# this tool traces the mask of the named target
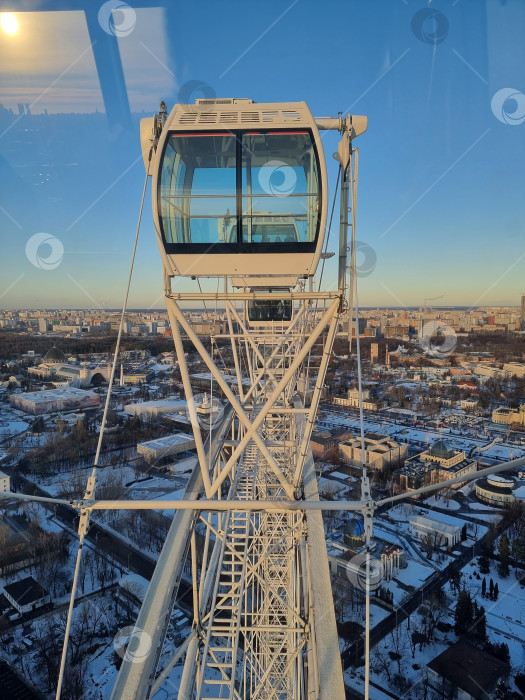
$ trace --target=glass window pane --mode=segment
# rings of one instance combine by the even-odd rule
[[[288,132],[219,134],[204,133],[170,134],[165,151],[160,178],[159,203],[163,234],[167,243],[201,243],[212,244],[237,242],[237,217],[242,216],[242,243],[314,243],[317,234],[320,205],[320,177],[312,136],[306,131]],[[236,165],[241,168],[242,194],[240,211],[237,211]],[[237,138],[242,138],[242,162],[237,164]]]
[[[159,206],[165,240],[169,243],[221,243],[228,239],[233,225],[236,221],[236,154],[235,137],[230,134],[195,134],[181,135],[171,134],[164,155],[160,180]]]
[[[299,242],[313,242],[316,236],[320,211],[320,176],[311,134],[304,131],[288,132],[249,133],[243,134],[242,165],[242,200],[243,242],[262,243]]]
[[[289,298],[285,300],[250,300],[248,303],[248,317],[251,322],[264,321],[290,321],[292,314],[292,302]]]

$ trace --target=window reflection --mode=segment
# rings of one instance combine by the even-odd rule
[[[319,213],[320,185],[319,168],[311,134],[307,131],[269,133],[174,133],[169,136],[162,161],[159,192],[159,210],[165,242],[181,244],[200,243],[209,244],[234,243],[267,244],[297,244],[314,242],[317,236]],[[242,221],[239,235],[238,220]],[[240,192],[236,187],[240,178]]]

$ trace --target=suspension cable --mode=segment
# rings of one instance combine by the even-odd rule
[[[334,212],[337,194],[338,189],[341,175],[342,166],[339,164],[338,172],[332,205],[330,219],[323,254],[326,254],[329,240]],[[321,286],[326,258],[323,256],[320,275],[318,285],[318,290],[320,290]]]
[[[341,174],[342,166],[339,164],[338,172],[331,209],[331,213],[322,257],[321,270],[317,287],[320,292],[326,259],[325,255],[327,251],[336,201]],[[304,400],[306,404],[306,389],[309,383],[310,369],[311,354],[309,354],[304,375]],[[305,336],[308,332],[308,322],[305,314],[305,318],[302,325]],[[316,298],[314,310],[314,314],[317,313],[319,300]]]
[[[362,463],[362,501],[366,500],[370,495],[369,482],[367,476],[364,431],[364,420],[361,355],[359,325],[359,308],[356,267],[356,216],[357,194],[358,160],[358,150],[355,148],[355,161],[351,157],[350,164],[351,188],[351,215],[352,229],[351,248],[350,287],[352,289],[355,307],[355,320],[356,352],[359,399],[359,420]],[[365,671],[365,691],[364,696],[365,700],[369,700],[370,646],[370,540],[371,534],[370,530],[372,523],[366,522],[368,513],[365,513],[366,558],[365,563],[365,657],[364,661]],[[349,327],[352,328],[352,318],[354,309],[349,306],[348,310],[349,316]],[[350,331],[350,343],[351,341],[351,329]]]
[[[145,197],[149,174],[148,166],[144,184],[129,271],[125,294],[121,313],[120,322],[110,375],[108,389],[98,439],[95,457],[91,474],[88,479],[83,501],[93,501],[95,497],[96,477],[101,451],[114,378],[119,351],[132,276]],[[60,700],[63,682],[71,626],[84,540],[87,534],[90,514],[89,510],[81,509],[78,528],[79,541],[69,604],[56,693],[55,700]],[[152,148],[149,154],[149,160],[151,160]]]

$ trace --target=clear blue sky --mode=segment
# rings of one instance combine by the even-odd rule
[[[122,301],[144,177],[139,145],[138,118],[156,112],[161,98],[171,107],[189,81],[203,81],[217,96],[250,97],[259,102],[306,100],[315,116],[334,116],[340,111],[368,115],[370,128],[359,140],[360,162],[357,238],[372,247],[378,260],[373,273],[360,279],[360,305],[420,305],[425,297],[443,295],[441,303],[464,305],[517,304],[525,288],[525,120],[524,98],[525,86],[525,3],[521,0],[460,0],[430,3],[408,0],[344,0],[249,3],[248,2],[168,2],[172,9],[132,7],[127,35],[109,39],[118,45],[131,117],[127,127],[106,118],[99,78],[110,79],[116,67],[107,55],[99,76],[83,11],[15,13],[19,30],[12,35],[0,29],[0,103],[6,111],[0,110],[0,305],[5,308],[34,307],[117,307]],[[153,233],[149,192],[129,305],[136,307],[163,307],[161,265]],[[26,243],[41,232],[60,239],[64,256],[53,269],[39,269],[26,255]],[[324,136],[330,179],[335,184],[336,134]],[[494,94],[511,87],[518,94],[500,103],[498,120],[490,106]],[[441,13],[418,24],[416,13],[426,8]],[[32,118],[19,117],[19,103],[31,105]],[[115,94],[112,104],[125,115],[128,105]],[[0,11],[14,9],[13,3],[0,0]],[[335,265],[328,269],[328,282],[335,282]],[[46,258],[51,250],[43,243],[39,254]],[[337,250],[336,230],[329,248]]]

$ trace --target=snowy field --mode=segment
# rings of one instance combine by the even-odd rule
[[[432,496],[423,501],[424,505],[430,508],[440,508],[445,509],[451,511],[456,511],[461,508],[460,504],[456,501],[452,499],[446,499],[440,496]]]
[[[29,429],[29,423],[22,419],[9,414],[4,408],[0,420],[0,439],[4,439],[7,437],[21,433]]]

